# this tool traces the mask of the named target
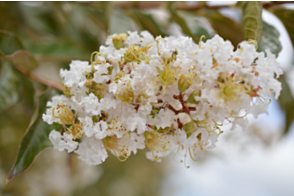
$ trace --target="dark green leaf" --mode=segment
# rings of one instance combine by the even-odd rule
[[[165,35],[165,34],[161,29],[160,27],[156,22],[152,16],[152,15],[144,13],[136,9],[129,9],[125,11],[126,15],[130,16],[134,21],[138,23],[138,25],[140,25],[142,30],[147,30],[154,36],[158,36],[160,35],[164,37]]]
[[[216,10],[209,10],[205,9],[207,10],[202,10],[196,13],[203,16],[207,18],[209,21],[212,27],[216,32],[218,34],[224,39],[226,40],[230,40],[235,47],[242,41],[244,40],[244,35],[242,27],[238,22],[229,18],[224,16]]]
[[[36,109],[29,127],[23,138],[19,148],[15,163],[12,169],[6,179],[6,182],[8,182],[15,177],[27,169],[32,163],[38,154],[45,149],[52,146],[51,142],[48,138],[49,133],[54,129],[60,128],[60,126],[56,124],[50,125],[43,121],[42,116],[46,109],[46,104],[52,93],[51,88],[40,95],[37,100]]]
[[[270,25],[265,22],[263,22],[263,26],[262,35],[259,43],[258,44],[258,52],[267,50],[265,49],[270,49],[271,52],[277,56],[282,49],[282,46],[279,40],[279,36],[280,36],[279,32],[274,27]]]
[[[282,89],[281,93],[279,97],[279,101],[281,108],[285,111],[286,115],[284,133],[285,134],[288,132],[291,125],[294,120],[294,99],[291,92],[290,88],[286,80],[285,76],[281,75],[279,79],[281,81],[282,85]]]
[[[243,26],[245,38],[245,40],[256,40],[257,42],[258,43],[261,37],[262,31],[263,22],[262,19],[262,9],[263,9],[262,5],[260,1],[250,1],[246,2],[241,2],[239,5],[241,6],[243,14],[242,19]]]
[[[24,49],[24,47],[21,40],[18,36],[13,33],[1,30],[0,31],[0,49],[5,55],[9,55],[18,50],[23,49]]]
[[[294,10],[287,9],[283,8],[277,8],[272,11],[282,22],[287,30],[289,35],[292,42],[293,47],[294,45]]]
[[[186,23],[186,21],[181,17],[179,15],[175,9],[174,10],[173,3],[175,2],[169,2],[168,5],[168,9],[170,13],[171,17],[171,20],[176,22],[182,29],[183,33],[189,36],[193,39],[195,43],[198,43],[199,41],[198,37],[194,34],[192,33],[190,29]]]
[[[15,65],[23,67],[26,71],[31,71],[38,67],[38,63],[32,54],[24,50],[19,50],[14,53],[8,56],[6,56],[7,61],[8,60]]]
[[[34,104],[35,92],[35,88],[32,81],[27,77],[24,75],[20,73],[21,74],[18,74],[20,80],[22,85],[21,84],[20,95],[21,99],[20,102],[25,111],[26,115],[30,116],[32,115],[34,111],[34,107],[35,103]]]
[[[2,65],[0,67],[0,111],[4,110],[5,109],[18,102],[19,98],[19,80],[16,74],[11,65],[6,62],[7,63],[2,63]],[[1,64],[1,60],[0,62]]]

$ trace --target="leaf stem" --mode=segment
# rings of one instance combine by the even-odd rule
[[[53,81],[49,81],[40,77],[37,75],[31,72],[26,71],[23,67],[16,65],[14,65],[15,68],[23,74],[27,76],[32,79],[33,79],[41,83],[54,88],[59,90],[63,91],[63,89],[64,89],[62,85],[58,83]]]

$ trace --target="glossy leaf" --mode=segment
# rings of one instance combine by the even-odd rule
[[[32,120],[23,138],[19,148],[15,163],[9,174],[6,179],[6,182],[8,182],[15,177],[27,169],[33,162],[37,155],[45,149],[52,146],[52,145],[48,137],[49,133],[54,129],[61,128],[58,124],[49,125],[45,122],[44,122],[42,118],[42,114],[46,112],[46,104],[52,93],[51,88],[40,95],[37,100],[35,112],[33,116]]]
[[[9,63],[5,62],[0,66],[0,111],[1,111],[9,107],[18,102],[19,98],[19,80],[16,73],[15,72],[12,67]],[[1,60],[0,62],[1,64]]]
[[[226,17],[220,13],[216,10],[205,10],[197,12],[197,14],[201,15],[207,18],[209,21],[212,27],[216,32],[218,34],[225,40],[230,40],[235,47],[242,41],[244,40],[244,35],[242,27],[238,22],[227,17]]]
[[[239,5],[241,6],[243,14],[242,17],[242,21],[245,39],[246,40],[256,40],[258,43],[261,37],[263,24],[262,15],[262,9],[263,9],[262,5],[260,1],[249,1],[247,2],[241,2]]]
[[[285,111],[286,115],[285,123],[284,134],[285,134],[288,132],[291,125],[294,120],[294,99],[291,92],[290,88],[286,80],[285,76],[281,75],[279,79],[281,81],[282,85],[282,89],[281,93],[279,97],[279,101],[281,108]]]
[[[20,38],[15,34],[7,31],[1,30],[0,31],[0,49],[5,55],[9,55],[16,51],[24,48],[23,44]]]
[[[142,30],[147,30],[154,36],[158,36],[160,35],[164,37],[165,35],[165,34],[161,29],[161,28],[156,22],[152,16],[152,15],[144,13],[143,12],[136,9],[130,9],[124,12],[129,16],[136,22],[140,25]]]
[[[293,47],[294,45],[294,10],[287,9],[283,8],[278,8],[271,11],[275,14],[282,22],[287,30],[289,35],[292,42]]]
[[[32,54],[24,50],[19,50],[14,53],[10,55],[6,56],[7,61],[8,60],[15,65],[23,67],[25,70],[30,71],[31,71],[38,67],[38,63],[37,61]]]
[[[282,46],[280,40],[279,42],[279,37],[280,35],[277,29],[270,25],[265,22],[263,22],[263,29],[261,38],[259,43],[258,44],[258,51],[265,51],[266,49],[270,49],[271,52],[277,56],[282,49]]]
[[[192,32],[188,26],[186,22],[177,12],[174,8],[173,5],[174,2],[169,2],[167,7],[169,11],[171,16],[171,20],[177,23],[182,29],[183,33],[187,35],[193,39],[195,43],[198,43],[199,41],[198,37],[194,34]]]

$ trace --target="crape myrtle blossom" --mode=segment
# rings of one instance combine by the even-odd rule
[[[101,46],[99,51],[92,54],[90,62],[78,61],[72,61],[69,70],[60,70],[64,85],[64,95],[53,96],[52,101],[47,103],[48,108],[42,119],[49,124],[58,123],[63,124],[63,130],[59,132],[54,130],[50,133],[49,137],[55,148],[61,151],[65,149],[69,152],[74,152],[78,154],[80,159],[91,165],[100,164],[112,153],[121,161],[125,161],[132,153],[136,154],[138,149],[149,149],[146,155],[148,159],[157,161],[171,153],[175,153],[175,158],[184,155],[184,159],[189,155],[195,162],[204,149],[210,149],[214,148],[219,136],[223,133],[221,129],[224,123],[232,125],[231,130],[239,126],[243,128],[248,124],[247,115],[252,114],[256,119],[261,113],[266,113],[272,96],[277,99],[281,90],[281,85],[277,78],[283,73],[274,56],[268,49],[265,53],[257,51],[254,45],[244,41],[235,50],[230,41],[224,41],[218,34],[206,42],[194,43],[191,38],[182,36],[159,37],[155,38],[145,30],[139,35],[136,31],[109,36],[106,42],[106,46]]]

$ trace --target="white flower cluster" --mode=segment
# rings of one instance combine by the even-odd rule
[[[101,164],[111,152],[122,162],[139,149],[148,148],[146,155],[148,159],[159,161],[163,157],[172,152],[179,156],[180,154],[189,155],[195,161],[202,150],[214,148],[224,122],[232,124],[232,131],[238,125],[245,128],[247,122],[246,114],[253,114],[255,118],[262,113],[266,113],[272,94],[277,99],[281,89],[281,83],[276,79],[282,72],[274,56],[268,49],[266,55],[262,52],[256,52],[255,46],[243,41],[235,51],[233,46],[229,41],[225,41],[217,35],[205,43],[200,41],[199,45],[193,42],[191,38],[182,36],[175,37],[155,38],[149,32],[143,31],[139,36],[137,32],[128,32],[128,34],[118,34],[108,37],[106,46],[101,46],[99,52],[92,53],[91,62],[73,61],[70,65],[70,70],[61,70],[60,74],[64,81],[64,95],[54,96],[48,106],[47,113],[43,115],[43,120],[50,124],[56,122],[63,125],[64,131],[52,131],[49,137],[55,148],[61,151],[65,149],[79,154],[79,158],[89,164]]]

